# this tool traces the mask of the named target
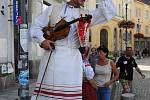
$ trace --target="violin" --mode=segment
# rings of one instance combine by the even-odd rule
[[[68,36],[70,29],[70,25],[76,22],[81,20],[88,21],[92,18],[92,15],[85,15],[85,17],[82,17],[82,16],[79,18],[73,20],[69,22],[65,21],[63,17],[58,23],[55,23],[57,24],[53,27],[49,25],[43,28],[42,30],[44,34],[43,35],[44,38],[52,41],[60,40],[66,38]]]

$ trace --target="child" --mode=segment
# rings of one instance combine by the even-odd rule
[[[94,72],[92,67],[91,66],[88,60],[89,47],[80,47],[79,49],[82,55],[83,63],[83,72],[84,70],[83,77],[83,81],[82,92],[83,100],[97,100],[96,97],[96,90],[92,87],[90,83],[92,82],[94,76]]]

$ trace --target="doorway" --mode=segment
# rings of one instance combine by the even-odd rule
[[[107,47],[108,49],[108,31],[106,29],[102,29],[100,32],[100,45],[103,45]]]

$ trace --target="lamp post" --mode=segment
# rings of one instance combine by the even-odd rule
[[[128,29],[127,31],[128,25],[127,24],[126,22],[125,32],[125,49],[127,46],[127,40],[128,36],[127,38],[128,33],[127,35]],[[127,14],[128,10],[127,6],[128,8],[128,4],[127,1],[125,5],[126,9],[126,21],[127,23],[128,18],[127,20],[128,12]]]
[[[127,30],[129,25],[128,25],[127,21],[128,23],[128,4],[132,1],[130,0],[125,0],[125,15],[126,13],[125,19],[126,23],[125,28],[125,49],[127,47],[128,37],[128,30]]]
[[[138,48],[138,59],[142,58],[141,57],[140,52],[140,37],[137,38],[138,42],[138,46],[137,44]],[[138,19],[137,30],[138,34],[140,34],[140,27],[141,29],[140,21],[139,20],[141,19]]]
[[[125,6],[125,11],[126,9],[125,14],[125,19],[119,22],[118,24],[119,28],[121,28],[125,29],[125,33],[124,34],[123,39],[125,43],[124,48],[125,46],[125,48],[129,45],[127,44],[129,39],[128,36],[128,28],[134,29],[133,28],[135,27],[135,23],[130,20],[128,20],[128,5],[131,1],[132,0],[127,0],[124,2]]]
[[[125,28],[125,49],[128,45],[128,41],[130,36],[128,35],[129,33],[128,32],[128,28],[134,29],[133,28],[135,27],[135,23],[130,20],[128,20],[128,8],[129,10],[132,4],[132,0],[124,0],[125,2],[124,1],[125,5],[125,14],[126,14],[125,18],[126,24],[124,28]],[[129,36],[129,37],[128,38],[128,36]]]
[[[120,44],[120,48],[121,46],[120,51],[120,55],[121,57],[123,53],[122,50],[122,30],[120,28],[120,41],[121,39]]]

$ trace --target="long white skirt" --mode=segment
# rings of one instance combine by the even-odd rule
[[[45,76],[40,91],[39,90],[39,88],[43,75],[48,59],[50,52],[46,51],[40,64],[39,71],[38,79],[36,85],[36,87],[33,93],[31,100],[36,100],[37,92],[39,92],[38,99],[37,100],[77,100],[82,100],[82,60],[81,55],[78,49],[65,47],[61,46],[56,46],[54,51],[52,53]]]

